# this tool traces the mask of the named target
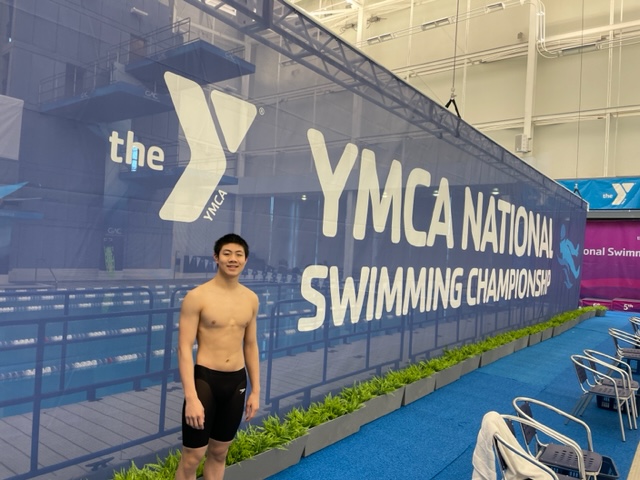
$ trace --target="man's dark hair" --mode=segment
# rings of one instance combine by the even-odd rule
[[[246,241],[240,236],[234,233],[230,233],[221,237],[215,242],[214,247],[214,254],[217,258],[223,246],[233,243],[238,244],[242,246],[247,259],[249,256],[249,247]]]

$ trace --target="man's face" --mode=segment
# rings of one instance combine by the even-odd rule
[[[234,276],[239,275],[242,271],[246,263],[246,258],[244,250],[240,244],[230,243],[222,246],[218,255],[213,257],[217,264],[220,271],[227,275]]]

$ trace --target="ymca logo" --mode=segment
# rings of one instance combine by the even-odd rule
[[[621,205],[625,201],[627,193],[629,193],[631,189],[636,185],[632,182],[626,182],[624,183],[613,183],[612,186],[616,193],[616,198],[613,200],[612,205]]]
[[[257,110],[255,106],[243,100],[215,90],[211,92],[210,98],[215,114],[211,113],[203,89],[195,82],[170,72],[165,72],[164,77],[180,124],[191,153],[188,164],[159,212],[161,218],[168,221],[191,222],[195,221],[204,209],[219,183],[227,167],[227,159],[219,136],[216,129],[215,120],[228,150],[235,153],[246,135],[256,116]]]

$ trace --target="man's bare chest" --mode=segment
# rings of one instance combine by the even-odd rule
[[[231,301],[228,299],[220,299],[222,300],[212,302],[201,310],[200,321],[201,327],[206,328],[213,328],[234,327],[245,328],[251,320],[253,313],[251,306],[245,303]]]

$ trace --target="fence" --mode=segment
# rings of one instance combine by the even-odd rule
[[[22,317],[0,322],[1,363],[0,382],[15,388],[2,388],[4,398],[0,396],[0,410],[4,417],[30,412],[32,417],[29,470],[7,478],[13,480],[24,479],[65,468],[177,432],[180,428],[167,426],[169,383],[180,381],[175,349],[180,299],[192,286],[173,287],[171,292],[162,285],[158,289],[144,288],[90,289],[63,291],[42,291],[3,293],[3,312]],[[499,332],[536,322],[536,308],[530,307],[514,308],[507,303],[494,305],[493,311],[468,309],[448,315],[446,310],[419,314],[413,311],[399,317],[389,312],[379,320],[332,325],[328,317],[320,329],[301,333],[297,328],[298,318],[314,314],[313,307],[299,296],[299,285],[256,282],[249,286],[262,298],[258,326],[264,384],[264,403],[270,412],[278,414],[284,404],[308,406],[313,399],[341,386],[438,353],[444,349]],[[121,391],[140,391],[151,385],[160,387],[160,403],[154,431],[122,443],[47,465],[40,459],[42,410],[70,402],[93,401]]]

